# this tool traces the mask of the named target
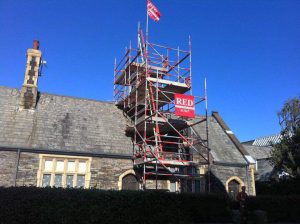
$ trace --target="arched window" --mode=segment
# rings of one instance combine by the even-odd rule
[[[135,175],[131,174],[129,174],[125,176],[122,179],[122,190],[139,190],[139,184],[137,179]]]

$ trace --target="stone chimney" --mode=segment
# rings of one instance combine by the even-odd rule
[[[33,44],[33,48],[27,50],[27,59],[26,68],[23,86],[22,87],[20,97],[20,104],[19,102],[20,109],[34,109],[36,105],[37,99],[38,89],[37,83],[39,74],[39,70],[41,62],[41,58],[42,54],[40,50],[39,49],[39,42],[38,40],[34,40]]]

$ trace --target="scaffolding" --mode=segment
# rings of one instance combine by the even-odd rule
[[[150,179],[154,183],[155,189],[158,189],[158,180],[170,180],[168,181],[179,183],[177,190],[184,191],[192,191],[191,180],[197,180],[205,175],[199,172],[199,165],[205,166],[209,171],[210,157],[208,143],[207,108],[204,116],[195,123],[195,119],[176,115],[175,95],[179,94],[192,95],[192,56],[191,41],[189,37],[189,50],[183,50],[179,48],[173,48],[149,42],[148,38],[144,38],[143,32],[139,27],[138,32],[138,43],[136,48],[132,47],[130,42],[129,48],[126,51],[124,56],[118,63],[115,59],[114,72],[114,97],[116,105],[121,109],[132,125],[126,126],[126,135],[131,137],[134,144],[133,150],[134,168],[140,175],[143,188],[148,189],[148,183]],[[194,130],[193,126],[206,121],[206,132],[202,137]],[[205,89],[203,97],[195,97],[195,105],[200,103],[204,104],[207,98]],[[208,186],[210,185],[208,177]]]

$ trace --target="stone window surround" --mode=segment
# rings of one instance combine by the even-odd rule
[[[51,174],[51,177],[50,186],[54,186],[54,175],[57,174],[61,174],[63,175],[62,182],[62,187],[66,189],[66,177],[69,173],[70,174],[74,175],[74,182],[72,183],[76,183],[77,174],[78,175],[84,175],[85,177],[85,184],[84,188],[89,188],[90,184],[91,174],[90,170],[92,158],[91,157],[73,156],[60,155],[52,154],[39,154],[39,158],[40,160],[39,165],[39,169],[37,173],[37,186],[42,188],[43,174]],[[64,162],[64,170],[59,172],[60,171],[55,171],[55,165],[57,160],[63,160]],[[51,171],[45,171],[45,160],[48,159],[52,160],[54,165],[53,166]],[[78,171],[79,161],[85,161],[86,163],[86,169],[85,173],[79,173]],[[70,161],[75,161],[75,171],[73,172],[68,172],[67,169],[67,162]],[[77,186],[72,186],[75,187]]]
[[[240,187],[239,185],[239,191],[241,191],[241,187],[246,185],[244,183],[238,176],[233,176],[231,177],[227,180],[225,185],[226,189],[226,190],[229,194],[229,186],[228,186],[230,182],[230,181],[235,180],[239,183]]]

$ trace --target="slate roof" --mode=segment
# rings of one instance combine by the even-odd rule
[[[215,118],[210,116],[208,118],[209,146],[210,150],[211,148],[211,153],[214,159],[214,162],[235,163],[241,164],[245,164],[246,165],[247,163],[240,151],[237,148],[227,134],[222,128],[216,120]],[[194,128],[199,134],[203,139],[207,139],[205,137],[205,122],[198,124]],[[199,116],[195,119],[196,122],[204,118]]]
[[[280,142],[282,137],[281,134],[277,134],[273,135],[262,137],[255,139],[253,143],[252,144],[252,145],[257,146],[269,146],[273,144],[279,143]]]
[[[244,144],[244,147],[247,151],[253,158],[257,160],[259,159],[263,159],[270,158],[270,154],[272,149],[272,147],[255,146],[251,145]]]
[[[132,143],[130,138],[125,136],[126,119],[118,108],[111,102],[106,102],[41,93],[35,110],[18,110],[18,103],[20,91],[14,88],[0,87],[0,147],[6,146],[23,147],[38,149],[68,150],[72,151],[100,153],[98,152],[132,155]],[[209,145],[215,162],[247,164],[243,156],[213,116],[208,117],[209,129]],[[194,128],[205,140],[205,122],[194,126]],[[197,115],[195,122],[204,118]]]
[[[97,152],[123,154],[132,154],[132,140],[124,135],[124,130],[126,122],[121,111],[111,102],[105,102],[41,93],[37,106],[35,110],[18,110],[18,103],[20,91],[17,89],[4,87],[0,87],[0,146],[24,147],[38,149],[44,149]]]
[[[260,181],[269,181],[273,172],[273,167],[270,162],[270,156],[272,148],[272,147],[255,146],[251,145],[244,144],[244,147],[247,151],[253,158],[257,160],[257,170],[256,175],[257,173],[256,179]]]

